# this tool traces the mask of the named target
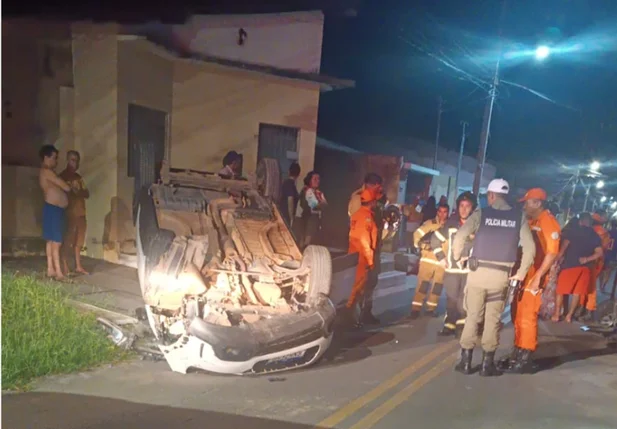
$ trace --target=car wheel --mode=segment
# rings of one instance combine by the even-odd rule
[[[332,259],[329,250],[322,246],[308,245],[304,251],[302,264],[310,269],[310,273],[308,279],[307,302],[310,304],[318,302],[322,295],[329,296],[331,290],[332,272]]]
[[[138,243],[138,259],[141,255],[144,262],[144,274],[158,262],[160,258],[171,245],[175,237],[174,231],[159,228],[154,202],[146,187],[140,192],[139,203],[137,210],[136,228],[137,232],[136,240]]]
[[[279,197],[280,190],[281,174],[279,164],[276,159],[268,158],[264,158],[258,163],[256,174],[258,191],[261,195],[277,200]]]

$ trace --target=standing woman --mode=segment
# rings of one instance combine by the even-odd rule
[[[314,171],[310,171],[306,176],[304,180],[304,187],[300,194],[298,209],[296,216],[296,221],[299,226],[297,238],[302,249],[311,244],[315,244],[318,234],[321,229],[322,211],[327,205],[325,197],[319,188],[320,184],[320,175]]]

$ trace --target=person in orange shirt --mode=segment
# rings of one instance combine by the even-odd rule
[[[378,240],[378,227],[375,219],[373,210],[377,201],[376,191],[371,189],[364,189],[361,193],[360,197],[361,201],[361,207],[352,214],[350,221],[349,246],[348,254],[358,253],[359,256],[355,280],[350,296],[346,305],[349,314],[351,317],[352,310],[364,294],[365,286],[369,275],[369,271],[375,269],[375,255],[377,250]],[[361,308],[361,313],[365,312],[365,308]]]
[[[592,275],[589,293],[585,300],[585,309],[587,313],[583,318],[583,320],[593,319],[593,314],[597,307],[597,281],[604,268],[604,256],[603,258],[598,259],[592,269]],[[600,238],[602,243],[602,250],[606,253],[610,246],[611,237],[608,231],[602,225],[607,222],[606,212],[602,210],[599,210],[592,214],[593,224],[593,228]]]
[[[528,218],[528,222],[533,234],[536,247],[536,252],[533,264],[526,276],[521,287],[512,302],[512,308],[515,332],[515,347],[512,355],[500,363],[504,372],[515,373],[521,373],[532,371],[534,366],[530,358],[532,353],[536,350],[538,339],[538,317],[542,302],[542,291],[548,280],[548,274],[559,253],[561,229],[559,223],[545,206],[547,198],[546,192],[539,188],[533,188],[528,191],[520,201],[524,203],[524,210]]]

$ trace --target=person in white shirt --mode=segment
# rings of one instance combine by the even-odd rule
[[[327,205],[326,198],[319,188],[320,184],[320,177],[317,172],[311,171],[306,176],[304,180],[305,185],[300,194],[300,198],[296,215],[296,221],[299,226],[298,231],[298,240],[301,247],[302,248],[314,243],[321,228],[322,211]]]

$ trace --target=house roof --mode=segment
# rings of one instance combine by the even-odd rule
[[[263,65],[254,64],[218,57],[203,54],[193,53],[183,53],[175,51],[168,47],[150,40],[143,36],[125,35],[118,35],[119,39],[124,40],[139,40],[148,44],[154,49],[168,56],[172,56],[176,59],[194,61],[211,64],[215,64],[226,67],[266,74],[287,79],[298,80],[315,83],[319,84],[322,92],[355,87],[355,81],[351,80],[341,79],[315,73],[309,73]]]
[[[337,143],[331,141],[324,138],[318,136],[316,139],[316,145],[323,148],[351,154],[360,154],[364,152],[362,152],[347,146]]]

